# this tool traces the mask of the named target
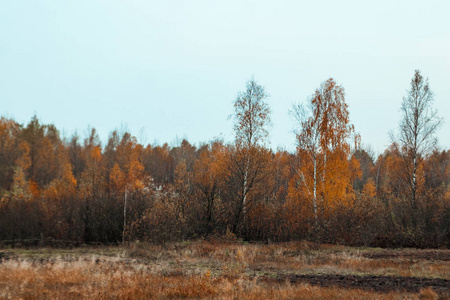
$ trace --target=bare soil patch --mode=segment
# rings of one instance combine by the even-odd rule
[[[279,274],[276,279],[278,281],[287,281],[291,283],[307,283],[311,285],[325,287],[336,287],[369,290],[379,292],[407,292],[416,293],[426,288],[431,288],[435,291],[450,296],[450,280],[438,278],[395,277],[393,276],[376,276],[370,275],[366,276],[350,275],[326,274],[309,275],[287,274]],[[267,277],[261,280],[269,281],[274,280]]]
[[[446,261],[450,261],[450,250],[384,250],[379,252],[371,252],[363,253],[363,257],[374,259],[393,259],[397,258],[415,260],[423,260]]]

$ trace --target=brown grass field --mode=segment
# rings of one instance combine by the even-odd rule
[[[70,249],[42,248],[0,248],[0,299],[178,299],[182,298],[207,299],[423,299],[450,299],[450,250],[436,250],[360,248],[299,242],[268,244],[249,244],[221,239],[212,239],[172,244],[164,247],[139,243],[121,247],[82,247]]]

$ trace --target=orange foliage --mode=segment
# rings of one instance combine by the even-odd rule
[[[333,79],[329,79],[318,88],[310,101],[310,110],[309,114],[302,105],[295,106],[292,112],[298,123],[297,140],[298,144],[297,153],[297,162],[294,168],[296,172],[290,183],[289,197],[293,202],[303,201],[312,202],[312,211],[306,215],[314,214],[316,226],[319,226],[319,215],[325,218],[332,212],[336,206],[345,205],[353,196],[352,181],[361,175],[358,161],[353,159],[348,160],[351,148],[348,140],[354,132],[354,127],[349,122],[349,115],[345,101],[345,93],[343,87],[337,85]],[[355,141],[359,140],[357,135]]]
[[[16,160],[15,162],[16,166],[22,168],[25,172],[29,168],[31,164],[30,153],[30,148],[28,143],[24,141],[22,141],[18,146],[18,148],[20,155]]]
[[[92,160],[93,163],[100,163],[102,157],[101,148],[99,146],[95,146],[91,149],[90,154],[90,156]]]
[[[371,178],[366,182],[366,183],[363,188],[363,194],[370,198],[372,198],[376,196],[376,188],[375,184]]]
[[[26,177],[24,171],[20,167],[15,170],[13,178],[12,196],[19,198],[26,199],[30,200],[33,196],[32,190],[30,184],[30,182],[26,180]]]
[[[125,189],[125,175],[123,171],[122,171],[117,163],[116,162],[110,172],[110,176],[109,178],[112,190],[119,193],[123,193]]]
[[[72,165],[69,163],[65,163],[61,168],[59,173],[60,173],[58,178],[53,180],[44,191],[44,197],[48,199],[52,199],[59,200],[63,198],[67,198],[74,195],[76,191],[77,181],[73,175],[72,170]]]

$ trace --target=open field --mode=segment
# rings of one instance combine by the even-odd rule
[[[263,245],[218,240],[200,241],[170,244],[164,247],[139,243],[124,247],[82,247],[70,249],[39,248],[35,249],[0,249],[0,299],[68,299],[78,298],[101,299],[164,299],[191,298],[224,299],[321,299],[325,298],[342,299],[450,299],[450,250],[419,250],[413,249],[391,250],[375,248],[355,248],[298,242]]]

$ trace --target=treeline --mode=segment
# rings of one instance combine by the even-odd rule
[[[343,88],[330,79],[322,84],[309,100],[307,106],[295,105],[291,112],[298,124],[297,139],[298,147],[295,153],[279,150],[275,152],[265,146],[270,120],[270,111],[263,88],[252,80],[247,83],[246,90],[238,95],[235,104],[235,142],[228,144],[218,140],[195,146],[184,140],[178,146],[142,145],[129,133],[112,132],[106,145],[102,145],[94,128],[84,139],[76,135],[69,139],[62,139],[55,126],[41,124],[36,116],[25,126],[3,116],[0,120],[0,241],[29,239],[72,241],[82,243],[118,243],[137,240],[160,243],[202,237],[215,234],[260,241],[281,241],[309,239],[323,242],[381,246],[450,247],[450,151],[442,151],[433,147],[428,151],[411,151],[401,138],[377,157],[359,146],[359,138],[350,122]],[[413,83],[421,73],[416,72]]]

